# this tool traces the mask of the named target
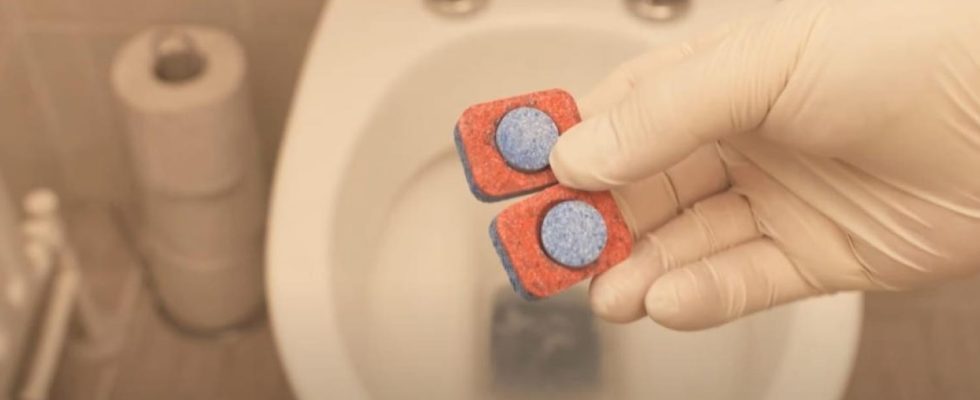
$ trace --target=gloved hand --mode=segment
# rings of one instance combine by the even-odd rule
[[[551,166],[562,185],[589,190],[612,189],[638,240],[631,258],[591,281],[590,296],[595,313],[616,322],[632,321],[646,314],[661,324],[676,329],[700,329],[793,300],[842,290],[905,289],[972,274],[980,268],[980,2],[973,0],[785,0],[772,9],[686,43],[654,51],[622,66],[580,103],[586,120],[561,136],[551,155]]]

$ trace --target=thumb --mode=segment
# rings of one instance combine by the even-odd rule
[[[795,2],[784,3],[741,24],[716,45],[645,77],[617,104],[575,126],[561,136],[551,154],[550,164],[558,180],[564,185],[585,190],[603,190],[627,184],[662,171],[682,159],[701,145],[731,135],[749,131],[759,126],[781,93],[796,63],[799,53],[819,13],[807,5],[815,2]]]

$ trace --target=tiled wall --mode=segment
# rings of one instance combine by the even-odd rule
[[[237,36],[246,47],[256,120],[271,160],[278,144],[296,78],[310,35],[324,0],[0,0],[0,171],[16,196],[38,185],[54,186],[71,201],[91,201],[130,204],[133,190],[121,122],[108,84],[108,74],[114,52],[127,37],[149,25],[163,23],[199,23],[224,28]]]

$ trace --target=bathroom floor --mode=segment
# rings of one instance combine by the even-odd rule
[[[86,349],[82,339],[74,338],[66,350],[56,377],[52,400],[98,400],[161,399],[212,400],[293,399],[281,368],[266,319],[243,331],[216,338],[199,337],[179,332],[157,311],[149,290],[139,289],[125,320],[125,338],[116,357],[107,357]],[[980,277],[938,288],[908,293],[876,293],[868,295],[861,348],[846,399],[888,398],[897,400],[926,398],[971,399],[980,397],[980,381],[970,372],[980,369]],[[99,285],[92,288],[96,302],[111,307],[123,302],[127,278],[143,269],[132,248],[119,215],[103,207],[82,207],[68,208],[67,216],[85,274]]]
[[[970,279],[945,285],[941,287],[906,293],[874,293],[867,296],[863,332],[858,356],[847,399],[965,399],[980,399],[980,382],[975,373],[980,369],[980,276]]]
[[[175,399],[198,400],[288,400],[293,398],[278,360],[268,324],[265,319],[242,331],[217,337],[204,337],[189,335],[174,328],[158,311],[150,293],[143,285],[126,316],[125,335],[116,357],[106,357],[88,348],[82,338],[73,338],[66,349],[55,382],[51,398],[55,400],[170,400]],[[125,302],[120,294],[126,291],[126,278],[140,272],[142,267],[123,231],[119,215],[104,208],[79,207],[67,210],[67,218],[72,229],[71,235],[86,275],[99,285],[93,288],[93,297],[101,306],[114,308]]]

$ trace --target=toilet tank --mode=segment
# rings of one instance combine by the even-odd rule
[[[38,305],[41,279],[29,266],[25,259],[21,237],[19,233],[19,220],[17,211],[3,181],[0,176],[0,399],[5,399],[12,395],[25,351],[29,346],[29,339]]]

